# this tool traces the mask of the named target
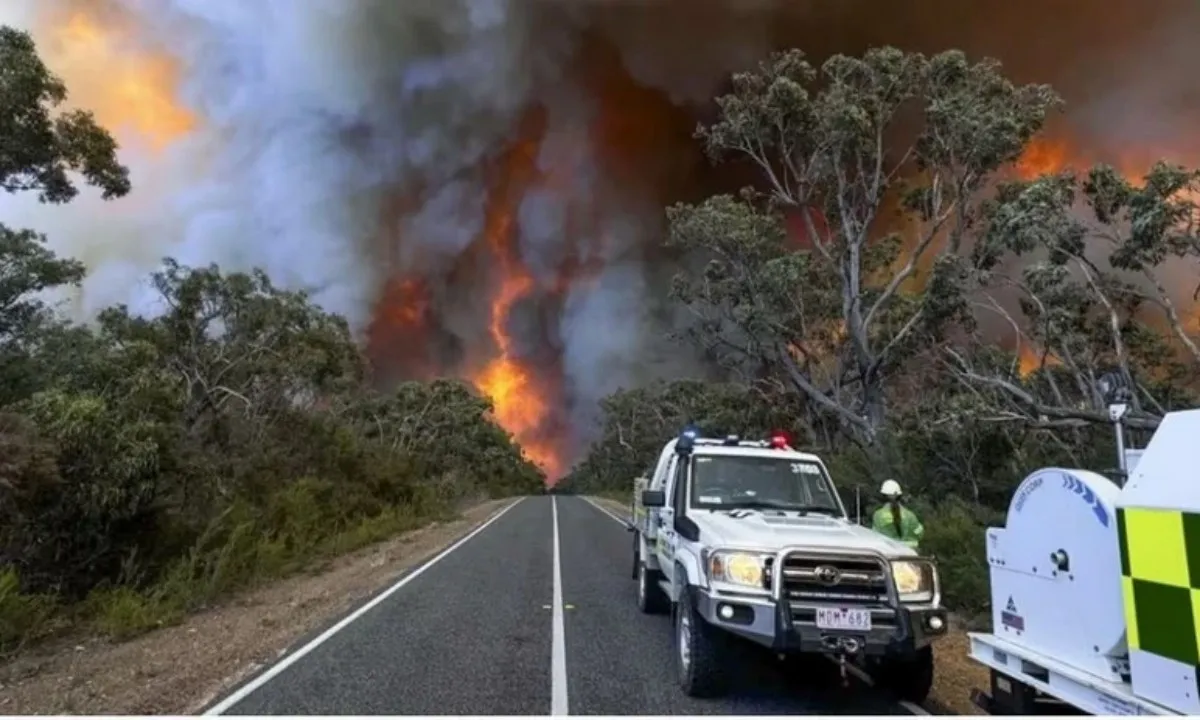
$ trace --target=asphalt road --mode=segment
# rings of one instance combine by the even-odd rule
[[[799,669],[782,663],[752,645],[738,649],[736,676],[729,696],[714,701],[687,698],[675,683],[671,628],[668,616],[645,616],[637,610],[631,570],[631,536],[618,520],[583,498],[564,496],[523,498],[320,634],[297,643],[295,650],[214,705],[208,712],[241,715],[529,715],[679,715],[914,714],[854,678],[843,688],[833,664],[819,659]]]

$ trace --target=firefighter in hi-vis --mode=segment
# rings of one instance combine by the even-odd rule
[[[915,513],[902,504],[902,491],[898,482],[893,479],[888,479],[882,484],[880,492],[886,502],[873,514],[872,529],[888,537],[898,540],[917,550],[924,531],[923,526]]]

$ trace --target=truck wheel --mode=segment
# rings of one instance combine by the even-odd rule
[[[713,698],[724,694],[727,686],[727,678],[721,664],[722,638],[719,631],[708,624],[696,611],[689,591],[685,587],[677,604],[674,621],[677,671],[681,687],[688,696],[699,698]]]
[[[934,665],[932,646],[926,646],[910,656],[892,657],[886,658],[881,661],[875,674],[875,678],[878,683],[901,699],[917,704],[923,703],[928,696],[933,683]]]
[[[644,562],[639,561],[637,573],[638,589],[638,609],[645,614],[662,614],[668,609],[668,600],[658,582],[659,573],[648,569]]]

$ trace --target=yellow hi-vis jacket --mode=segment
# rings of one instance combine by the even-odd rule
[[[873,516],[872,529],[888,537],[899,540],[913,548],[917,548],[924,533],[924,529],[916,514],[903,505],[899,505],[900,520],[899,527],[897,527],[890,504],[885,504],[876,510]]]

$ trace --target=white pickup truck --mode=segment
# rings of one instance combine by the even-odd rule
[[[644,613],[672,612],[679,683],[687,695],[712,698],[726,689],[723,643],[737,635],[782,655],[827,654],[842,663],[859,663],[882,685],[908,701],[923,702],[931,687],[933,675],[932,640],[946,631],[946,611],[942,608],[936,565],[907,546],[851,521],[822,461],[816,456],[792,450],[781,437],[764,442],[701,438],[691,429],[665,445],[651,477],[636,480],[633,499],[634,575],[638,582],[638,605]]]

